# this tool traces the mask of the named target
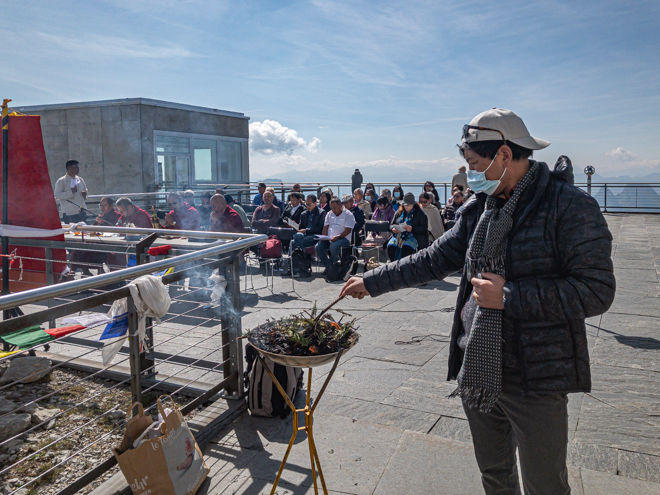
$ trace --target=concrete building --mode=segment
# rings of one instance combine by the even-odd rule
[[[15,109],[26,114],[40,115],[46,155],[52,184],[66,173],[65,163],[69,158],[80,161],[80,174],[84,179],[91,194],[110,194],[148,192],[164,190],[202,189],[217,184],[244,183],[249,180],[248,131],[249,118],[240,113],[142,98],[130,98],[114,100],[19,107]]]

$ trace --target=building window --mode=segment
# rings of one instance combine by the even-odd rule
[[[209,185],[239,182],[243,181],[243,153],[246,148],[247,139],[242,139],[158,131],[154,131],[156,175],[157,185],[167,190],[177,190],[194,185]]]

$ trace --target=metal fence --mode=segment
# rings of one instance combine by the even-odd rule
[[[0,310],[22,307],[26,314],[0,322],[0,339],[28,327],[48,323],[52,327],[63,318],[87,312],[106,312],[114,301],[127,297],[128,319],[128,343],[105,367],[101,362],[102,343],[97,340],[102,328],[86,329],[48,342],[46,351],[43,343],[24,346],[19,353],[0,358],[0,366],[28,355],[50,359],[46,379],[27,383],[25,377],[0,384],[0,423],[30,419],[29,427],[14,432],[5,428],[5,438],[0,443],[0,451],[6,452],[0,463],[0,484],[4,483],[9,493],[33,493],[42,485],[59,480],[57,495],[74,494],[109,471],[116,463],[111,449],[119,443],[131,404],[140,401],[151,414],[155,411],[156,390],[174,394],[185,415],[218,397],[237,398],[243,396],[242,347],[237,337],[241,335],[239,261],[244,250],[267,239],[263,235],[190,232],[180,231],[181,236],[193,234],[213,242],[170,258],[148,262],[148,255],[132,246],[137,258],[137,266],[77,279],[0,297]],[[159,322],[146,318],[146,346],[141,349],[137,336],[138,316],[126,283],[138,277],[172,269],[160,279],[169,289],[172,302],[169,312]],[[225,277],[227,284],[224,296],[214,304],[210,302],[211,284],[205,281],[214,270]],[[115,227],[79,227],[87,231],[120,232],[153,236],[173,233],[151,229],[123,229]],[[44,252],[77,244],[31,240],[27,244],[43,243]],[[90,457],[106,459],[95,466]],[[95,248],[80,241],[78,248]],[[27,241],[12,240],[13,246]],[[114,253],[106,245],[104,253]],[[113,251],[125,255],[124,248]],[[65,469],[76,466],[72,473]]]
[[[660,210],[660,183],[608,183],[591,183],[591,193],[604,211],[645,211],[652,212]],[[258,191],[255,184],[211,184],[203,186],[192,186],[198,196],[203,191],[209,191],[214,192],[217,188],[232,196],[238,203],[249,204]],[[351,182],[300,182],[301,190],[306,194],[312,193],[318,195],[324,188],[330,188],[335,196],[340,197],[345,194],[352,194]],[[167,209],[167,191],[127,194],[135,203],[144,208],[149,208],[153,206],[157,209]],[[373,182],[378,195],[385,187],[391,191],[395,186],[401,186],[405,192],[413,192],[417,197],[423,190],[424,182]],[[285,202],[292,189],[293,183],[273,182],[267,182],[267,185],[274,188],[277,195]],[[446,203],[451,194],[451,182],[434,182],[441,203]],[[90,195],[88,199],[89,208],[95,211],[99,202],[104,195]],[[586,192],[589,188],[587,182],[575,184]],[[116,199],[123,194],[108,194]]]

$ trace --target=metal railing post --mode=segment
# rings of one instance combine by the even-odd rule
[[[46,277],[47,285],[54,285],[53,262],[53,257],[52,248],[45,248]],[[56,327],[56,320],[50,320],[48,323],[51,329]],[[51,308],[53,305],[53,299],[48,299],[47,304],[48,308]]]
[[[607,183],[605,183],[604,186],[604,212],[607,212]]]
[[[444,204],[447,204],[448,199],[447,194],[447,184],[446,182],[442,185],[444,185]]]
[[[236,382],[226,387],[227,392],[236,397],[240,397],[244,394],[243,379],[243,351],[242,344],[238,337],[242,336],[240,286],[240,270],[239,266],[240,256],[234,256],[233,263],[225,267],[228,300],[221,305],[222,345],[229,344],[223,350],[223,361],[229,360],[223,367],[224,379],[236,372],[237,376]]]
[[[138,327],[138,315],[132,297],[127,297],[128,326],[129,356],[131,380],[131,393],[133,402],[142,402],[141,378],[140,369],[140,360],[139,337],[137,333]]]

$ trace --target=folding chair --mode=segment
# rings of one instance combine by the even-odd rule
[[[380,221],[368,220],[365,224],[364,228],[366,235],[370,232],[379,233],[390,232],[391,226],[389,222],[385,221]],[[374,253],[378,261],[381,262],[380,258],[381,254],[386,256],[383,248],[379,246],[371,246],[373,247],[362,246],[362,253],[363,259],[370,259]]]
[[[288,241],[289,248],[287,254],[288,258],[289,270],[291,274],[292,287],[295,292],[295,284],[293,274],[293,266],[291,258],[291,253],[292,241],[296,232],[294,229],[290,228],[274,227],[268,229],[267,236],[275,235],[281,242]],[[280,257],[280,262],[282,259]]]

